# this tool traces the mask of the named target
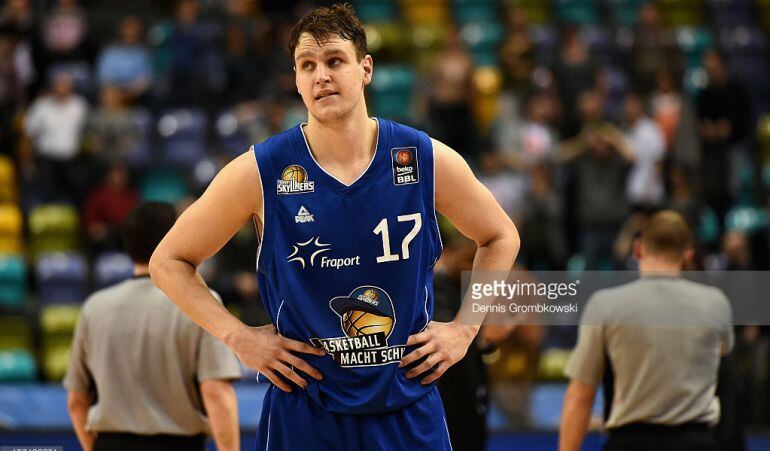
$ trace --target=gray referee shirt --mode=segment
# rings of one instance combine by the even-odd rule
[[[620,287],[598,291],[589,301],[582,318],[577,345],[572,354],[565,369],[567,376],[593,386],[600,385],[605,369],[605,353],[609,357],[614,375],[614,393],[610,416],[605,426],[610,429],[634,422],[673,425],[694,422],[716,424],[720,415],[719,402],[715,395],[717,372],[721,356],[731,350],[734,342],[730,304],[720,290],[672,276],[644,276],[638,280]]]
[[[86,429],[95,432],[119,432],[139,434],[159,434],[192,435],[209,432],[209,425],[197,384],[206,379],[240,379],[241,373],[237,359],[225,345],[198,326],[178,309],[164,293],[153,285],[149,277],[138,277],[95,293],[84,302],[74,337],[70,362],[64,384],[68,390],[95,394],[96,402],[89,410]]]

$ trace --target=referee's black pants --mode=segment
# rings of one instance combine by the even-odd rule
[[[636,423],[609,430],[608,442],[605,447],[605,451],[718,451],[717,444],[709,427],[705,424],[691,423],[675,426],[667,426],[651,424],[642,424]]]
[[[203,451],[205,446],[206,436],[204,435],[187,436],[175,435],[142,435],[126,433],[121,433],[99,432],[94,445],[93,451],[195,451]]]

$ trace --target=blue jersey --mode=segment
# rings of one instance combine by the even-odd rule
[[[322,408],[333,412],[366,414],[395,410],[414,402],[428,393],[433,387],[420,385],[419,379],[406,379],[404,368],[398,368],[408,337],[424,329],[433,314],[433,267],[442,252],[434,205],[434,167],[432,143],[425,133],[391,121],[378,119],[378,137],[373,159],[363,174],[349,186],[341,182],[318,165],[309,149],[300,124],[253,147],[264,194],[264,221],[257,261],[260,292],[267,312],[280,335],[327,349],[326,356],[301,356],[325,375],[321,382],[307,376],[307,394]]]

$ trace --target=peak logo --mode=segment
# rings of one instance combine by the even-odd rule
[[[282,170],[281,179],[277,181],[277,194],[281,195],[290,194],[294,194],[314,192],[314,181],[308,180],[307,172],[301,165],[291,165]]]
[[[301,206],[295,218],[295,223],[303,223],[314,222],[314,215],[309,212],[305,206]]]

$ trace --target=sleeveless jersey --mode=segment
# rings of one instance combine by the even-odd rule
[[[375,153],[369,166],[361,176],[350,185],[343,184],[318,165],[310,151],[300,124],[253,147],[263,189],[264,221],[257,259],[258,279],[263,303],[278,332],[283,336],[327,349],[326,356],[300,355],[324,374],[322,382],[308,376],[307,395],[324,409],[334,412],[368,414],[395,410],[412,403],[428,393],[434,387],[421,385],[418,378],[408,380],[398,362],[405,353],[407,337],[425,328],[433,314],[433,267],[442,252],[434,205],[434,167],[432,143],[425,133],[391,121],[378,119],[378,135]]]

